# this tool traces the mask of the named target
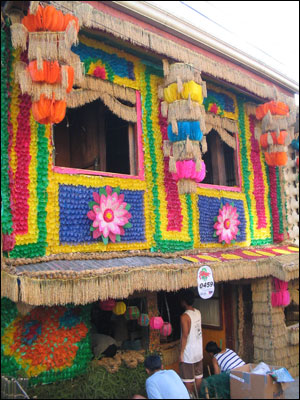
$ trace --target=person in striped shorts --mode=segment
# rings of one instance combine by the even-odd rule
[[[223,350],[220,349],[215,342],[211,341],[207,343],[205,350],[206,350],[212,358],[212,362],[214,369],[214,374],[219,374],[222,372],[229,371],[233,369],[241,366],[245,364],[245,363],[234,351],[227,348]]]

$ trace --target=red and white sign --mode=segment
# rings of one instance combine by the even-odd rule
[[[208,266],[203,266],[199,268],[197,277],[198,289],[199,296],[204,299],[208,299],[212,297],[214,293],[215,288],[214,283],[213,274],[211,268]]]

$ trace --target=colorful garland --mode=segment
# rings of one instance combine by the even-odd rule
[[[23,317],[19,315],[9,323],[6,322],[5,327],[1,333],[2,353],[2,372],[15,376],[20,369],[30,378],[32,384],[41,383],[49,383],[63,379],[69,379],[85,371],[88,363],[92,356],[88,333],[90,326],[90,306],[72,308],[56,306],[58,307],[36,307],[28,314]],[[7,363],[13,361],[10,367]]]

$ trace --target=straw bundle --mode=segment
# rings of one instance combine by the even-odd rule
[[[83,89],[74,90],[67,95],[67,106],[71,108],[75,108],[100,98],[109,109],[116,115],[124,120],[135,123],[137,122],[137,116],[135,107],[130,107],[123,104],[109,94],[98,91],[87,90]]]
[[[172,123],[172,129],[175,134],[178,133],[177,121],[181,120],[185,120],[200,121],[200,128],[202,132],[206,132],[205,121],[205,110],[203,105],[200,105],[196,102],[191,101],[189,105],[189,100],[179,100],[173,102],[168,105],[168,123]]]
[[[190,141],[188,137],[187,140],[175,142],[172,147],[173,147],[173,156],[175,160],[176,161],[180,160],[195,159],[200,159],[201,157],[201,153],[198,141]]]
[[[287,344],[287,333],[283,335],[278,337],[260,337],[254,336],[254,346],[261,349],[264,348],[267,350],[284,348]]]
[[[120,86],[116,84],[111,83],[111,82],[95,78],[87,76],[81,81],[80,87],[84,89],[89,89],[95,91],[102,91],[107,93],[112,96],[129,102],[136,105],[136,90],[129,88]]]
[[[238,352],[243,359],[245,348],[244,350],[245,344],[243,338],[244,329],[245,323],[243,295],[243,292],[241,284],[238,288],[238,337],[238,341],[239,345]]]
[[[10,28],[11,30],[11,35],[12,45],[15,49],[16,48],[20,47],[24,52],[26,50],[27,46],[28,31],[24,25],[20,23],[13,23]]]

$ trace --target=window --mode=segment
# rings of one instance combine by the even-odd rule
[[[201,313],[202,323],[203,327],[208,328],[218,329],[222,329],[222,315],[221,308],[220,289],[220,285],[216,284],[215,289],[214,295],[209,299],[205,300],[199,297],[197,289],[195,289],[195,296],[194,307],[198,309]]]
[[[137,132],[136,125],[123,120],[115,115],[105,106],[101,100],[97,100],[75,109],[67,109],[66,116],[62,122],[54,126],[55,166],[84,170],[97,171],[133,175],[138,175],[137,148]]]
[[[202,183],[216,185],[233,187],[235,186],[239,186],[238,173],[238,168],[237,151],[222,141],[217,131],[211,130],[207,137],[207,152],[202,156],[206,166],[206,176]],[[235,136],[227,131],[227,135]]]

